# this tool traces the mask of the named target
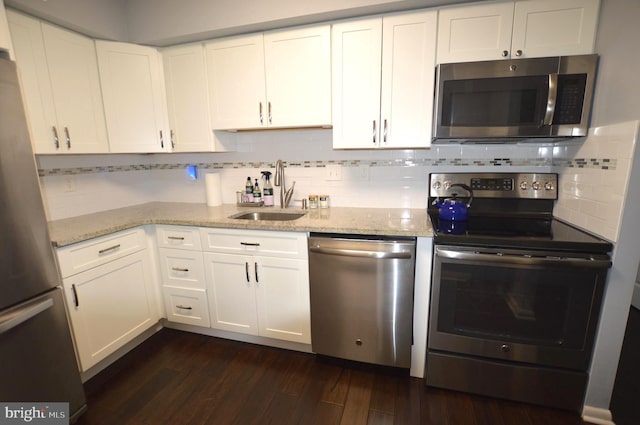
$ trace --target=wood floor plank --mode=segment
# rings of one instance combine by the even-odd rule
[[[403,378],[387,373],[379,373],[375,375],[370,408],[369,409],[389,414],[393,416],[395,413],[395,402],[397,393],[397,389],[402,380],[406,384],[408,377]]]
[[[422,379],[408,377],[400,381],[396,391],[394,421],[394,425],[417,425],[422,423],[421,418],[422,408],[421,403],[424,398],[425,389]]]
[[[351,378],[349,382],[349,389],[341,421],[341,425],[366,425],[368,419],[374,376],[372,373],[360,370],[356,370],[351,372]]]
[[[368,417],[367,425],[394,425],[394,415],[387,413],[379,411],[374,410],[370,410]]]

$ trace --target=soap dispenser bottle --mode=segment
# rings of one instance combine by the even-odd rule
[[[263,186],[263,200],[265,206],[274,206],[273,189],[272,185],[270,181],[270,177],[272,173],[268,171],[262,171],[263,178],[266,180]]]
[[[247,202],[253,202],[253,185],[251,179],[251,177],[247,177],[247,179],[245,185],[245,193],[247,200]]]
[[[259,187],[258,180],[256,177],[255,182],[255,184],[253,190],[253,202],[260,202],[261,200],[262,194],[260,189]]]

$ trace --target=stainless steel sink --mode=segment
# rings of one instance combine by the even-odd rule
[[[258,221],[256,220],[277,221],[287,221],[299,219],[305,215],[305,213],[283,212],[265,212],[261,211],[259,212],[252,212],[242,213],[230,216],[229,218],[236,219],[247,220],[251,220]]]

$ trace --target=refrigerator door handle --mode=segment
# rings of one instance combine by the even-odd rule
[[[6,319],[0,317],[0,334],[3,334],[34,317],[50,308],[54,305],[53,300],[50,298],[35,305],[29,306],[14,312],[8,313]]]

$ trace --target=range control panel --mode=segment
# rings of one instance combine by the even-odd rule
[[[474,197],[483,198],[506,198],[529,199],[557,199],[558,176],[554,173],[435,173],[430,175],[430,186],[429,197],[448,197],[454,194],[461,196],[468,196],[467,192],[462,187],[451,185],[458,184],[464,184],[472,189]]]

